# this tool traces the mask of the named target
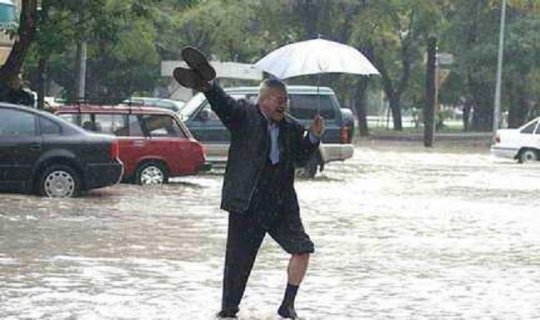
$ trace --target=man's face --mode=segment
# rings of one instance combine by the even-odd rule
[[[288,108],[288,98],[287,93],[279,89],[271,88],[264,95],[259,98],[259,104],[262,110],[267,117],[276,122],[282,121],[285,112]]]

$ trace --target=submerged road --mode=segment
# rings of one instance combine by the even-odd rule
[[[394,145],[385,147],[358,147],[350,161],[328,165],[324,173],[312,181],[296,181],[305,227],[317,246],[297,299],[297,312],[305,319],[539,319],[540,313],[540,164],[523,165],[493,160],[486,152],[446,150],[427,151],[421,148]],[[60,200],[13,194],[0,194],[0,319],[211,319],[219,309],[227,217],[219,208],[222,175],[218,173],[175,179],[170,185],[146,188],[132,185],[121,185],[94,191],[80,198]],[[239,314],[242,319],[276,319],[275,312],[281,300],[286,281],[287,255],[267,236],[256,262]]]

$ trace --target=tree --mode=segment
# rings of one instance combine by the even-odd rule
[[[252,62],[256,59],[261,57],[264,52],[280,45],[287,32],[278,21],[284,21],[283,8],[280,2],[273,1],[269,2],[246,0],[232,1],[212,0],[198,2],[186,8],[186,10],[170,16],[167,24],[168,28],[162,28],[163,32],[159,34],[158,42],[162,44],[164,56],[170,59],[177,59],[182,46],[191,45],[197,47],[217,59],[227,61]]]
[[[520,126],[535,116],[536,107],[540,97],[540,82],[538,82],[540,75],[538,60],[540,53],[540,36],[538,32],[540,29],[540,20],[538,16],[528,14],[524,14],[511,10],[509,20],[505,51],[506,56],[504,78],[506,79],[504,89],[506,93],[504,101],[508,107],[508,127],[515,128]],[[517,60],[513,57],[519,57]]]
[[[500,1],[471,1],[459,0],[448,15],[450,22],[447,32],[447,45],[452,48],[456,57],[456,63],[453,69],[453,77],[449,79],[450,87],[457,87],[451,82],[458,82],[461,86],[461,95],[466,105],[471,105],[474,109],[472,125],[472,130],[487,131],[492,130],[493,112],[493,102],[498,45],[498,38],[500,23]],[[534,66],[538,56],[538,17],[540,6],[537,2],[526,0],[514,0],[508,2],[509,6],[505,46],[505,59],[503,67],[503,104],[510,106],[509,124],[512,128],[518,126],[524,122],[531,107],[533,92],[538,92],[537,84],[533,80],[538,71]]]
[[[396,0],[385,0],[370,3],[356,18],[353,35],[357,43],[362,43],[366,53],[380,72],[383,89],[386,94],[393,119],[393,130],[402,130],[401,105],[403,96],[409,85],[412,69],[422,64],[428,36],[437,34],[438,24],[442,19],[442,10],[446,2],[442,1]]]
[[[159,11],[156,5],[158,0],[109,0],[75,1],[43,0],[42,18],[36,41],[29,58],[26,73],[32,80],[35,87],[44,87],[39,84],[46,69],[48,73],[47,78],[61,85],[67,92],[66,97],[75,97],[77,67],[75,63],[75,52],[79,41],[86,41],[88,45],[87,99],[119,100],[128,96],[134,91],[145,91],[153,89],[159,72],[159,57],[154,46],[155,32],[153,20],[155,12]]]
[[[369,49],[362,42],[358,43],[355,38],[352,38],[355,28],[355,19],[368,7],[368,1],[345,0],[331,1],[321,1],[300,0],[296,1],[291,1],[291,6],[293,15],[292,22],[296,30],[300,30],[298,36],[303,40],[316,37],[323,37],[353,46],[366,55],[369,55]],[[322,79],[322,84],[330,83],[339,96],[344,97],[349,96],[354,104],[353,108],[358,119],[360,136],[369,136],[367,120],[366,96],[369,82],[365,77],[341,75],[325,75]],[[305,81],[308,79],[301,79]]]

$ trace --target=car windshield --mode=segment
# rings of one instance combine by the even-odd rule
[[[203,93],[199,93],[186,103],[182,107],[178,113],[181,119],[185,121],[186,119],[190,118],[202,103],[205,102],[206,98]],[[254,103],[256,103],[257,96],[256,94],[252,95],[241,94],[229,93],[231,97],[236,100],[243,99],[247,98]]]
[[[199,93],[198,94],[194,96],[191,100],[188,101],[180,111],[179,113],[182,120],[188,119],[195,111],[205,100],[206,99],[204,95],[205,94]]]

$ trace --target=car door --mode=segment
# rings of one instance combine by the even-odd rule
[[[520,140],[520,147],[538,147],[538,134],[535,133],[538,132],[537,126],[538,128],[538,120],[534,120],[536,121],[532,121],[525,125],[520,130],[519,138]]]
[[[22,185],[27,182],[31,181],[32,168],[40,155],[42,150],[42,137],[39,135],[37,117],[32,113],[17,109],[1,108],[0,111],[0,184],[4,187],[9,186]]]
[[[194,169],[193,161],[190,157],[191,151],[191,144],[176,121],[171,115],[165,114],[150,114],[142,116],[143,130],[147,133],[148,139],[148,143],[146,147],[147,157],[153,159],[160,159],[166,163],[169,171],[170,176],[175,176],[193,173]]]
[[[532,138],[533,140],[533,145],[538,149],[540,149],[540,121],[537,121],[537,123],[538,123],[534,134]]]
[[[145,134],[142,127],[142,115],[133,114],[123,115],[127,122],[125,126],[117,129],[113,133],[118,137],[119,147],[119,157],[124,165],[124,176],[129,177],[134,175],[138,161],[146,155],[146,149],[148,142],[148,138]]]

